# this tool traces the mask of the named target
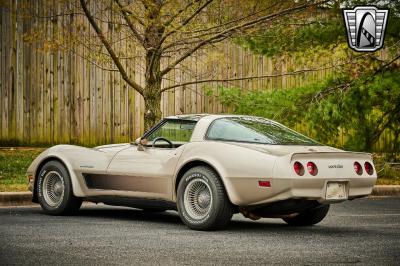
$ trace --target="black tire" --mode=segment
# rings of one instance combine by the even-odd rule
[[[289,218],[283,218],[284,221],[290,225],[299,226],[309,226],[314,225],[322,221],[326,216],[329,210],[330,205],[326,205],[322,205],[316,208],[309,210],[304,211],[298,214],[297,216]]]
[[[198,166],[189,170],[184,174],[179,183],[177,193],[177,204],[178,212],[182,221],[190,228],[196,230],[213,230],[220,229],[226,226],[230,221],[234,212],[234,208],[227,196],[223,183],[213,169],[205,166]],[[201,214],[206,216],[200,218],[193,215],[193,208],[187,207],[191,204],[185,195],[189,195],[189,189],[196,184],[197,181],[204,189],[196,192],[196,203],[198,207],[200,204],[200,194],[206,195],[206,200],[202,200],[206,203],[208,198],[209,203],[203,210],[207,210]]]
[[[46,163],[40,170],[37,183],[38,187],[37,191],[38,195],[38,201],[45,213],[53,215],[62,215],[73,214],[77,212],[81,206],[82,202],[82,198],[74,197],[72,189],[72,185],[69,173],[65,166],[58,161],[53,160]],[[54,192],[57,189],[53,188],[58,184],[63,184],[60,189],[60,185],[57,188],[59,193]],[[46,182],[49,188],[44,188],[44,182]],[[54,184],[49,186],[49,183],[53,183]],[[54,196],[57,200],[53,201]],[[56,182],[52,182],[52,180],[56,180]],[[47,192],[49,191],[54,191],[52,192]]]

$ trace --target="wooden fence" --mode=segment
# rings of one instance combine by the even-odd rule
[[[22,1],[26,7],[31,9],[39,15],[28,19],[18,15],[20,8],[18,2],[9,0],[6,5],[0,5],[0,128],[0,144],[45,145],[60,143],[74,143],[89,146],[107,143],[132,141],[143,133],[143,119],[144,105],[142,97],[125,83],[118,72],[105,70],[84,58],[87,48],[81,45],[72,49],[46,49],[46,42],[34,41],[27,41],[24,36],[34,27],[41,23],[45,34],[51,37],[54,33],[54,23],[68,23],[73,24],[73,20],[80,20],[90,28],[83,16],[62,16],[56,21],[40,21],[40,16],[46,15],[46,9],[41,6],[41,1]],[[231,43],[224,43],[204,54],[188,59],[182,67],[171,72],[163,82],[163,86],[196,79],[205,73],[212,73],[217,77],[234,77],[286,73],[290,70],[302,68],[295,65],[290,58],[275,61],[259,55],[255,55]],[[222,106],[215,97],[207,97],[204,88],[223,84],[211,83],[181,87],[162,93],[162,116],[186,113],[219,113],[227,111],[226,107]],[[240,87],[245,90],[264,89],[282,89],[299,85],[316,80],[326,75],[329,70],[322,70],[301,75],[237,81],[227,84]],[[142,60],[133,59],[125,62],[129,75],[137,82],[143,85],[143,65]],[[376,149],[384,149],[388,136],[384,136]],[[125,45],[124,49],[136,49],[121,41],[121,47]],[[113,36],[117,39],[122,36]]]

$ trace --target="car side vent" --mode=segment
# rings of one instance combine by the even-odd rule
[[[84,173],[81,175],[83,175],[87,188],[91,189],[92,187],[93,189],[93,185],[92,176],[91,178],[90,174],[86,174]]]

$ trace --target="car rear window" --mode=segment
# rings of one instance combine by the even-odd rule
[[[230,117],[217,119],[210,125],[207,133],[206,138],[212,140],[216,140],[231,141],[253,143],[283,145],[320,145],[319,143],[274,121],[256,117]]]

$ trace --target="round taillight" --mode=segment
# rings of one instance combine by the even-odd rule
[[[295,171],[297,175],[301,176],[304,175],[304,168],[302,164],[300,162],[296,161],[294,164],[294,171]]]
[[[310,174],[314,176],[317,175],[318,171],[318,169],[316,165],[314,165],[316,164],[312,162],[308,162],[307,165],[307,169]]]
[[[369,162],[365,162],[364,167],[366,172],[370,175],[372,175],[374,172],[373,167]]]
[[[364,172],[363,171],[361,164],[358,162],[354,162],[354,169],[357,174],[360,175]]]

